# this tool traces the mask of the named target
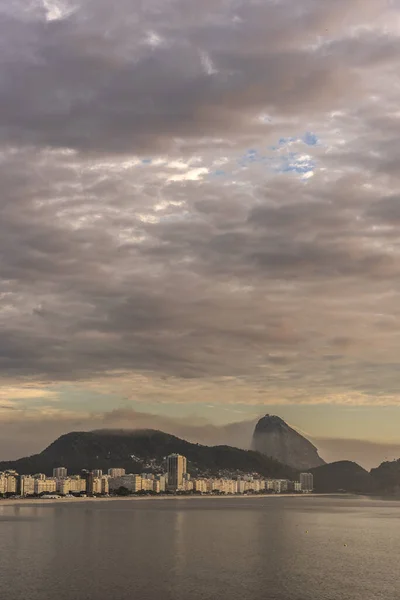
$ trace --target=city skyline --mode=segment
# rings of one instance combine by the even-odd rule
[[[234,477],[202,475],[192,477],[187,470],[187,460],[185,456],[174,453],[165,457],[165,469],[157,473],[148,472],[140,474],[127,472],[123,467],[109,467],[107,475],[98,469],[91,470],[83,469],[78,473],[69,473],[66,467],[55,467],[51,478],[42,473],[32,474],[20,474],[13,470],[0,471],[0,497],[37,497],[57,494],[61,497],[66,496],[92,496],[113,494],[121,497],[128,494],[149,493],[161,494],[170,493],[191,493],[212,494],[217,492],[225,494],[266,493],[280,494],[289,492],[302,493],[309,493],[313,491],[313,473],[300,473],[297,481],[279,478],[268,478],[256,473],[238,474]]]
[[[398,72],[399,0],[245,0],[171,0],[113,4],[104,0],[41,0],[37,2],[7,2],[0,10],[0,32],[6,49],[0,57],[0,172],[2,183],[0,230],[0,429],[0,459],[37,452],[53,434],[107,427],[136,427],[142,422],[170,432],[193,426],[192,433],[215,439],[229,423],[253,421],[266,412],[276,413],[315,441],[320,439],[330,457],[366,454],[368,465],[400,456],[399,303],[400,247],[398,241],[400,183],[397,166],[399,89],[392,83]]]

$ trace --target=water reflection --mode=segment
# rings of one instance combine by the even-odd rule
[[[397,576],[397,557],[400,551],[400,520],[394,516],[400,505],[368,504],[359,500],[338,502],[291,499],[234,499],[189,500],[92,502],[31,507],[7,507],[0,522],[0,568],[3,589],[11,590],[6,600],[54,600],[130,600],[135,597],[144,600],[215,600],[305,600],[398,600],[400,592]]]

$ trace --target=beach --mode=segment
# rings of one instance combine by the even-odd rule
[[[339,496],[345,496],[345,494],[294,494],[270,494],[248,495],[206,495],[170,495],[148,496],[131,496],[119,497],[115,496],[109,497],[66,497],[43,499],[45,498],[13,498],[0,500],[0,507],[5,506],[21,505],[25,506],[73,503],[102,502],[121,501],[125,502],[130,501],[139,501],[143,502],[148,501],[196,500],[221,499],[229,500],[248,499],[293,498],[309,498]]]

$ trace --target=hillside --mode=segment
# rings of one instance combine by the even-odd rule
[[[318,454],[317,448],[308,440],[292,428],[283,420],[280,417],[267,414],[258,421],[255,428],[252,441],[252,449],[273,458],[298,470],[305,470],[325,464],[323,460]]]
[[[378,489],[382,492],[392,494],[400,494],[400,459],[393,461],[388,461],[384,462],[378,467],[371,470],[371,475]]]
[[[373,478],[369,473],[356,463],[349,461],[340,461],[320,466],[310,470],[314,477],[314,488],[315,492],[332,493],[342,491],[357,493],[366,493],[374,491],[375,485]]]
[[[167,455],[173,453],[184,454],[188,460],[188,471],[194,473],[217,474],[222,471],[257,472],[264,476],[290,478],[295,476],[293,470],[273,459],[266,457],[255,451],[247,451],[227,446],[218,446],[210,447],[191,443],[166,433],[154,430],[139,430],[135,431],[119,430],[100,430],[89,432],[74,432],[61,436],[39,454],[13,461],[0,462],[0,470],[13,469],[20,473],[31,474],[40,472],[50,475],[54,467],[65,466],[70,473],[79,473],[81,469],[102,469],[106,472],[109,467],[123,467],[128,472],[136,473],[148,469],[158,469]]]

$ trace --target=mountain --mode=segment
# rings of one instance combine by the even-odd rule
[[[397,460],[384,462],[378,467],[371,470],[371,475],[378,489],[384,493],[395,494],[400,494],[400,459]]]
[[[14,461],[0,462],[0,471],[11,469],[23,474],[43,473],[50,475],[56,466],[65,466],[69,473],[79,473],[81,469],[101,469],[106,472],[110,467],[121,467],[132,473],[139,473],[146,469],[159,468],[166,456],[172,453],[180,453],[188,458],[188,472],[215,475],[222,471],[256,472],[267,477],[292,478],[296,475],[291,468],[259,453],[227,446],[216,446],[212,447],[195,444],[157,430],[100,430],[89,432],[74,432],[63,435],[56,440],[41,453]]]
[[[308,440],[293,429],[284,421],[280,417],[272,416],[268,414],[260,419],[256,425],[253,435],[252,442],[252,449],[273,458],[298,470],[305,470],[325,464],[323,460],[318,454],[317,448]]]
[[[376,486],[373,477],[364,469],[356,463],[349,461],[340,461],[323,465],[310,470],[314,477],[314,491],[324,493],[333,493],[343,491],[354,493],[368,493],[374,491]]]

